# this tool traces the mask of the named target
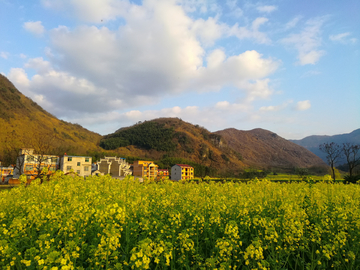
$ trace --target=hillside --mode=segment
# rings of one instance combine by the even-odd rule
[[[321,159],[309,151],[304,148],[286,140],[269,131],[258,129],[250,131],[242,131],[234,129],[228,129],[212,133],[202,127],[188,123],[177,118],[160,118],[120,129],[115,132],[104,137],[100,142],[100,146],[108,150],[113,150],[120,155],[127,156],[132,154],[141,157],[145,157],[149,159],[157,160],[160,165],[164,162],[164,158],[180,158],[215,169],[221,173],[226,173],[235,174],[246,167],[267,168],[273,167],[282,168],[307,167],[325,165]]]
[[[50,139],[55,144],[57,148],[72,154],[84,154],[88,152],[86,151],[99,149],[98,144],[101,136],[84,128],[77,124],[72,124],[58,119],[43,109],[33,101],[25,96],[17,90],[11,82],[7,78],[0,74],[0,160],[5,160],[4,153],[11,145],[18,147],[31,147],[34,141],[43,142]]]
[[[306,137],[300,140],[289,140],[307,149],[321,158],[326,162],[326,154],[319,150],[319,145],[325,143],[329,143],[333,142],[342,145],[343,143],[360,144],[360,129],[356,129],[358,130],[355,130],[350,133],[328,136],[314,135]],[[342,158],[344,159],[339,160],[338,164],[342,164],[346,162],[345,158]]]
[[[248,131],[243,131],[232,128],[219,131],[214,133],[222,136],[222,137],[232,149],[242,154],[245,163],[251,166],[276,167],[309,167],[313,166],[324,165],[323,161],[317,156],[306,149],[295,144],[269,131],[261,129],[256,129]]]
[[[177,118],[160,118],[151,121],[147,121],[128,127],[120,129],[114,133],[106,136],[100,141],[100,146],[107,150],[113,149],[120,155],[125,156],[134,155],[140,157],[156,160],[160,166],[167,168],[173,163],[185,161],[198,164],[204,167],[206,171],[215,170],[219,172],[231,171],[235,172],[247,165],[241,161],[241,155],[227,146],[218,135],[212,133],[202,127],[188,123]]]

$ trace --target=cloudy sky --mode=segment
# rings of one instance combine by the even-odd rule
[[[233,127],[242,130],[261,128],[270,130],[288,139],[299,139],[309,135],[331,135],[351,132],[360,126],[360,0],[337,1],[289,0],[246,1],[242,0],[73,0],[0,0],[0,72],[9,78],[22,93],[31,98],[45,109],[61,119],[80,124],[93,131],[103,134],[113,133],[116,129],[142,121],[162,117],[178,117],[186,121],[203,126],[212,131]]]

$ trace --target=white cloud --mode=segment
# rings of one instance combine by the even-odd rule
[[[329,38],[331,41],[338,42],[344,44],[353,44],[357,42],[357,39],[355,38],[350,38],[351,34],[350,32],[344,32],[346,33],[342,33],[335,35],[330,35]]]
[[[209,17],[207,20],[201,19],[196,20],[193,24],[192,29],[204,44],[207,46],[213,45],[214,41],[215,41],[221,37],[228,31],[228,27],[224,24],[220,24],[218,23],[216,18]]]
[[[325,54],[324,50],[317,49],[322,45],[321,32],[321,28],[326,19],[325,17],[321,17],[316,19],[308,20],[304,29],[300,33],[296,34],[292,34],[282,40],[283,43],[287,45],[293,45],[297,49],[298,53],[299,64],[302,65],[310,64],[314,64],[319,61],[320,58]]]
[[[277,7],[275,6],[263,5],[265,6],[258,6],[257,9],[259,12],[264,13],[270,13],[277,10]]]
[[[286,22],[285,29],[286,30],[288,30],[294,28],[302,18],[301,16],[297,16],[291,20],[287,23]]]
[[[240,39],[252,39],[261,44],[267,44],[271,43],[271,41],[265,32],[263,32],[259,31],[260,26],[264,24],[268,21],[268,19],[263,17],[258,17],[252,22],[251,27],[241,26],[240,28],[238,24],[236,24],[230,28],[229,32],[229,36],[235,36]]]
[[[37,22],[30,21],[29,22],[25,22],[23,25],[24,29],[31,33],[35,35],[40,36],[44,33],[45,29],[41,21],[35,21]]]
[[[265,99],[272,95],[270,75],[277,70],[281,62],[271,58],[265,58],[255,50],[228,55],[224,48],[212,47],[219,38],[235,36],[241,39],[252,39],[259,43],[270,43],[266,34],[260,31],[261,26],[267,23],[268,19],[262,17],[256,18],[246,27],[232,26],[219,22],[219,16],[209,16],[202,19],[193,19],[185,13],[184,5],[191,5],[190,1],[145,0],[141,6],[124,1],[116,1],[108,0],[101,2],[104,6],[97,8],[99,1],[93,1],[83,10],[76,9],[85,1],[63,0],[44,0],[43,4],[50,8],[61,10],[71,6],[73,12],[79,15],[83,21],[94,22],[107,14],[108,18],[103,20],[114,20],[120,17],[126,22],[116,29],[100,26],[83,24],[72,29],[62,25],[48,31],[50,44],[45,48],[46,61],[42,57],[29,59],[22,69],[14,69],[9,74],[14,80],[15,85],[47,110],[61,118],[90,125],[112,121],[123,121],[127,123],[159,117],[179,117],[190,120],[197,119],[202,123],[212,123],[216,119],[223,121],[224,115],[219,112],[235,114],[241,112],[247,114],[252,107],[252,102],[258,99]],[[183,93],[219,91],[228,85],[244,99],[219,102],[212,107],[200,108],[195,106],[181,107],[177,106],[158,110],[141,111],[141,106],[155,105],[162,99],[176,96]],[[198,12],[203,8],[216,12],[218,7],[209,5],[209,1],[193,1]],[[34,72],[35,76],[27,77]]]
[[[282,104],[275,106],[271,105],[269,106],[264,106],[260,107],[259,111],[266,112],[273,112],[280,111],[288,107],[288,105],[292,103],[294,101],[290,100],[288,101],[287,101]]]
[[[10,54],[7,52],[2,52],[4,51],[0,52],[0,57],[4,59],[8,59],[8,58]]]
[[[297,109],[295,110],[302,111],[307,110],[311,108],[311,104],[309,100],[304,100],[306,101],[301,101],[297,102],[297,104],[295,108]]]

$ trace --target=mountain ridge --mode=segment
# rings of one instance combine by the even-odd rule
[[[321,158],[326,162],[326,154],[319,149],[319,145],[321,144],[334,142],[342,146],[343,143],[360,144],[360,128],[348,133],[332,135],[311,135],[299,140],[289,140],[307,149]],[[343,158],[336,163],[342,164],[347,161]]]

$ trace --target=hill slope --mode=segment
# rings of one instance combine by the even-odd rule
[[[72,124],[58,119],[47,112],[34,102],[19,92],[7,78],[0,74],[0,160],[6,150],[10,143],[22,147],[29,147],[30,142],[36,140],[40,141],[51,137],[56,139],[56,145],[71,153],[78,154],[84,154],[89,150],[99,149],[98,144],[101,137],[99,134],[90,131],[76,124]]]
[[[326,154],[319,150],[319,145],[325,143],[329,143],[333,142],[342,145],[343,143],[360,144],[360,128],[349,133],[330,136],[324,136],[314,135],[306,137],[300,140],[291,140],[291,142],[293,142],[307,149],[321,158],[326,162]],[[342,164],[346,162],[345,158],[339,160],[338,164]]]
[[[308,167],[321,165],[325,165],[321,159],[306,149],[295,144],[283,138],[272,132],[261,129],[256,129],[248,131],[242,131],[232,128],[219,131],[214,133],[222,136],[222,137],[232,149],[241,153],[243,157],[243,161],[249,165],[255,166],[272,167]]]
[[[244,168],[251,166],[260,168],[279,167],[285,168],[304,167],[309,167],[319,165],[325,165],[321,159],[309,151],[304,148],[286,140],[269,131],[258,129],[250,131],[241,131],[232,128],[212,133],[205,129],[197,125],[193,125],[176,118],[160,118],[117,130],[115,133],[107,135],[101,140],[100,145],[105,149],[113,149],[121,155],[128,155],[136,153],[137,156],[144,157],[161,161],[165,157],[172,157],[183,158],[215,169],[220,172],[224,173],[230,171],[235,173]]]
[[[175,160],[183,159],[220,171],[230,170],[235,171],[247,165],[241,161],[241,155],[222,142],[221,137],[197,125],[195,126],[180,119],[176,118],[160,118],[151,121],[147,121],[128,127],[119,129],[115,133],[104,136],[99,145],[108,151],[113,149],[120,155],[126,156],[133,155],[158,161],[159,165],[169,165],[169,159]]]

